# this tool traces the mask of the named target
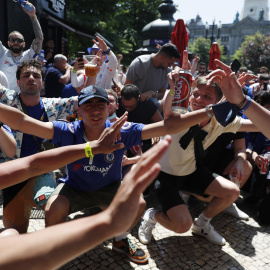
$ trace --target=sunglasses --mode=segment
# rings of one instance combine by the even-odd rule
[[[17,43],[22,43],[25,41],[23,39],[17,38],[11,38],[9,40],[11,43],[15,43],[17,40]]]

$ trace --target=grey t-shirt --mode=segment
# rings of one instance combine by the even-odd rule
[[[139,89],[140,94],[146,92],[150,90],[152,90],[156,92],[160,89],[163,88],[167,88],[168,84],[167,75],[171,70],[170,69],[154,68],[152,58],[154,54],[150,54],[152,55],[143,55],[138,57],[133,60],[129,68],[128,67],[127,77],[132,83],[136,85]]]

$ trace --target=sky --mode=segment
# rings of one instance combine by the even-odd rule
[[[240,15],[244,4],[244,0],[173,0],[174,4],[178,5],[178,10],[174,15],[174,19],[183,19],[185,23],[186,23],[192,19],[195,19],[198,13],[202,19],[203,23],[208,22],[208,24],[212,24],[214,18],[217,24],[220,20],[222,24],[233,23],[237,10]]]

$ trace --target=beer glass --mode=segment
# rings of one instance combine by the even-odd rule
[[[95,57],[97,56],[94,55],[85,55],[83,56],[87,61],[84,66],[85,68],[85,75],[89,77],[96,77],[97,75],[97,65],[95,61]]]

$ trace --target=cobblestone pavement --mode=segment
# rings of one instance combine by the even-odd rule
[[[211,223],[218,232],[224,236],[227,241],[226,245],[222,247],[210,243],[206,240],[189,232],[182,234],[177,234],[167,230],[158,224],[154,230],[152,242],[146,246],[141,244],[137,239],[137,235],[138,225],[131,231],[130,238],[143,249],[149,253],[150,257],[148,264],[140,265],[130,262],[124,255],[120,255],[111,250],[111,240],[106,241],[90,251],[78,257],[62,267],[61,270],[94,269],[102,270],[111,269],[117,270],[136,269],[145,269],[149,270],[154,269],[190,269],[194,270],[205,269],[209,270],[216,269],[226,269],[235,270],[239,269],[256,270],[266,270],[270,269],[270,226],[260,226],[256,220],[256,211],[254,206],[246,204],[243,199],[246,195],[243,191],[241,196],[237,202],[238,207],[250,215],[249,221],[242,221],[223,213],[214,218]],[[43,212],[38,210],[33,210],[30,221],[29,232],[37,231],[44,228],[44,223]],[[197,217],[204,207],[204,204],[194,199],[190,199],[190,210],[193,217]],[[152,194],[147,200],[147,207],[156,205],[155,199]],[[71,219],[78,218],[82,216],[89,215],[88,209],[86,212],[78,212],[71,217]],[[1,203],[0,214],[2,216],[2,205]]]

